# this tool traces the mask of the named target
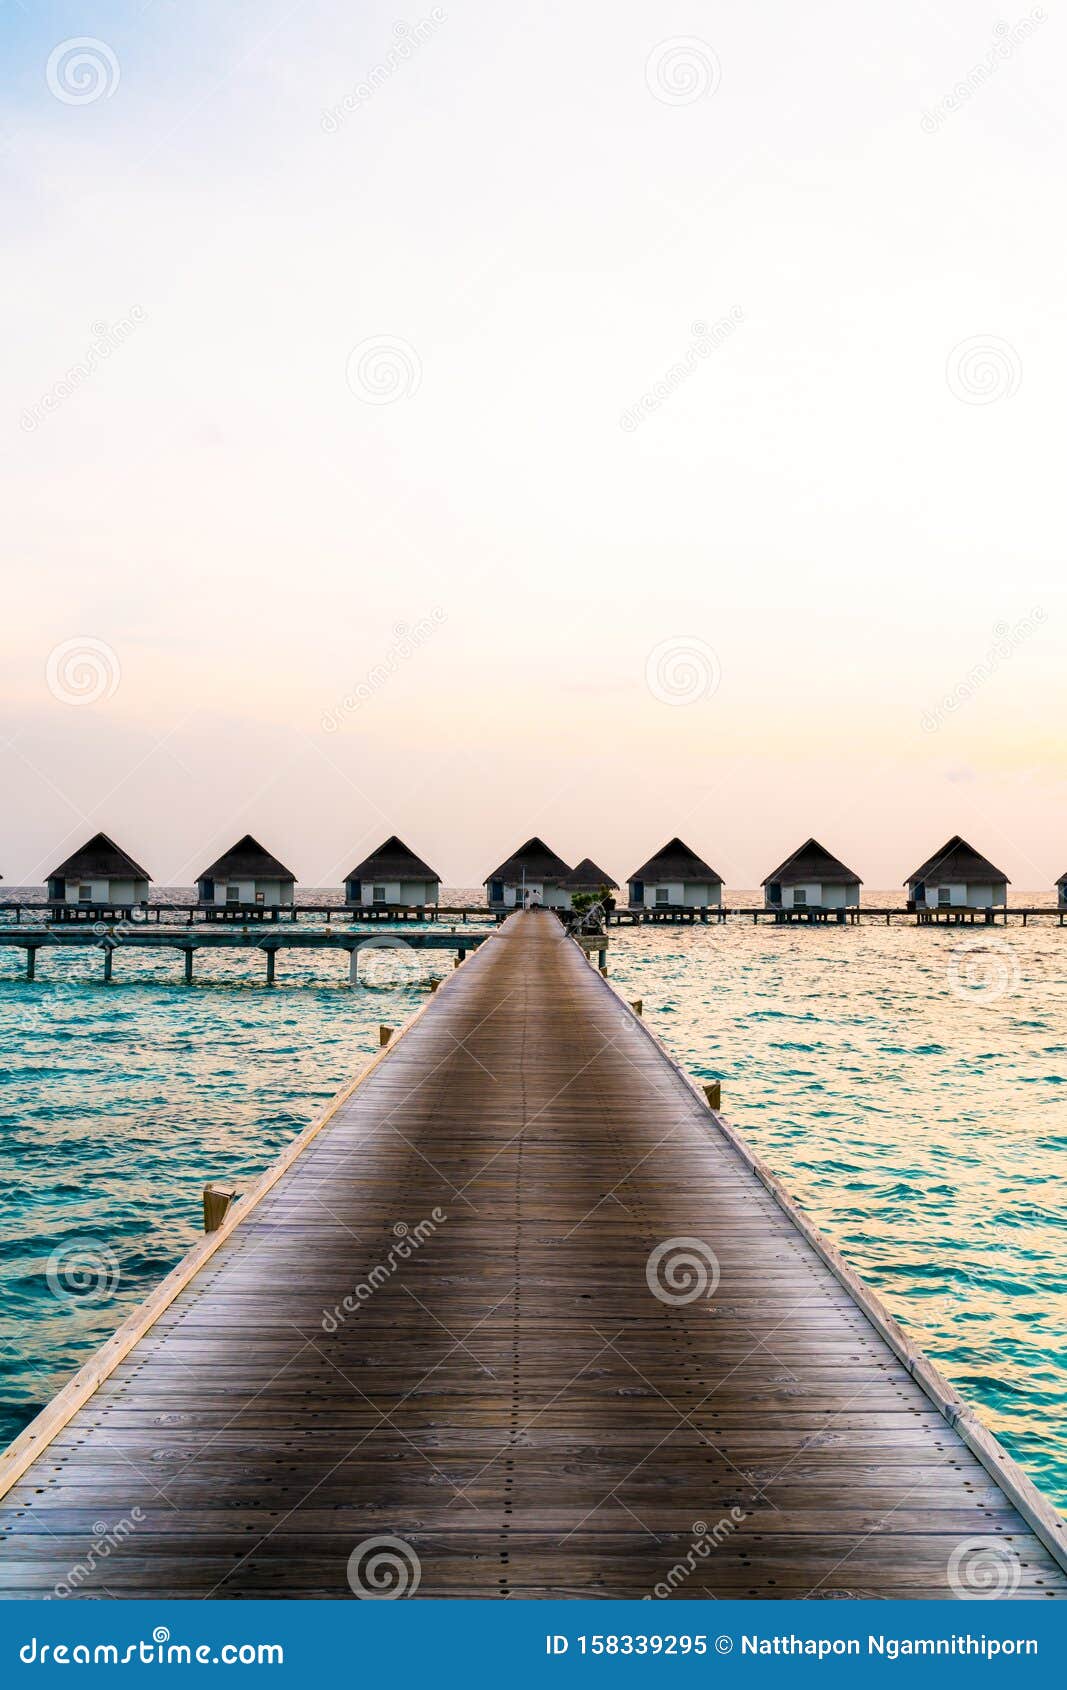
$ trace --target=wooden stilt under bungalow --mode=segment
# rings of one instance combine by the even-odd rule
[[[417,1597],[978,1597],[1064,1599],[1064,1522],[904,1334],[546,911],[514,915],[475,952],[269,1171],[230,1206],[224,1169],[214,1169],[212,1231],[0,1459],[0,1596],[349,1598],[368,1591],[367,1564],[383,1536],[392,1540],[394,1580]],[[99,1521],[137,1520],[102,1556]]]

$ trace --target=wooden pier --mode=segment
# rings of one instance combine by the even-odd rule
[[[1067,1597],[1063,1521],[804,1217],[549,913],[515,915],[456,971],[369,1067],[243,1197],[0,1459],[0,1595],[347,1598],[402,1590],[425,1597]]]

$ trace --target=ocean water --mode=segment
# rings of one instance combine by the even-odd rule
[[[610,975],[629,998],[642,997],[645,1019],[695,1077],[722,1081],[722,1110],[1036,1481],[1063,1508],[1067,1502],[1067,931],[1051,920],[1020,927],[758,926],[738,922],[706,927],[621,929],[611,942]],[[1049,896],[1020,896],[1017,901],[1054,907]]]
[[[612,929],[610,975],[696,1076],[722,1080],[724,1111],[1050,1496],[1067,1505],[1066,1197],[1067,1137],[1067,929],[1050,922],[1005,928],[755,926],[740,919],[722,925]],[[377,1024],[398,1022],[425,1000],[429,977],[452,968],[451,955],[384,949],[363,959],[364,988],[350,990],[343,956],[280,956],[275,990],[264,988],[261,956],[199,954],[195,990],[182,985],[180,959],[119,950],[111,986],[103,985],[99,952],[39,952],[37,982],[21,979],[22,953],[0,949],[0,1443],[13,1436],[201,1233],[201,1188],[209,1177],[248,1179],[265,1166],[378,1047]],[[899,904],[899,894],[868,894],[871,905]],[[478,893],[447,893],[447,901],[476,905]]]

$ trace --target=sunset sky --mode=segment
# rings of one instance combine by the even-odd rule
[[[847,3],[728,5],[616,0],[515,10],[473,0],[410,9],[333,0],[0,1],[6,95],[3,126],[4,488],[0,868],[8,885],[35,882],[90,831],[109,831],[163,883],[186,883],[241,832],[253,831],[309,885],[333,884],[383,836],[397,831],[453,885],[473,885],[534,831],[571,861],[589,853],[620,878],[678,832],[735,887],[750,887],[812,832],[876,887],[894,887],[950,833],[963,832],[1022,888],[1047,887],[1067,866],[1062,420],[1067,364],[1062,200],[1067,23],[1060,9],[983,11],[962,0],[870,10]]]

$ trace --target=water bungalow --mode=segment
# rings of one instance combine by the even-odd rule
[[[763,881],[766,908],[778,911],[805,910],[844,910],[859,906],[861,879],[814,838],[810,838]]]
[[[52,919],[95,919],[102,914],[117,912],[148,904],[150,875],[105,833],[98,832],[50,873],[47,880],[47,898],[52,907]]]
[[[1004,873],[958,835],[952,837],[941,849],[920,866],[906,882],[909,910],[952,909],[989,909],[1006,905],[1008,880]]]
[[[292,907],[294,899],[295,876],[251,835],[246,835],[201,874],[197,881],[198,900],[201,905],[215,906],[219,914],[263,916],[284,907]]]
[[[618,884],[588,856],[577,864],[570,872],[563,884],[563,889],[572,895],[578,893],[612,893],[619,890]],[[609,898],[609,903],[613,906],[614,900]]]
[[[1061,909],[1067,908],[1067,872],[1057,880],[1056,886],[1058,897],[1058,904]]]
[[[353,869],[345,879],[345,902],[349,905],[418,907],[437,904],[440,892],[440,877],[397,836],[392,836]]]
[[[680,908],[697,909],[720,906],[722,899],[723,878],[676,836],[630,876],[628,882],[628,901],[631,908]]]
[[[568,865],[538,837],[534,835],[494,871],[484,883],[489,907],[495,910],[540,906],[561,909],[570,909],[571,893],[566,884],[572,872]]]

